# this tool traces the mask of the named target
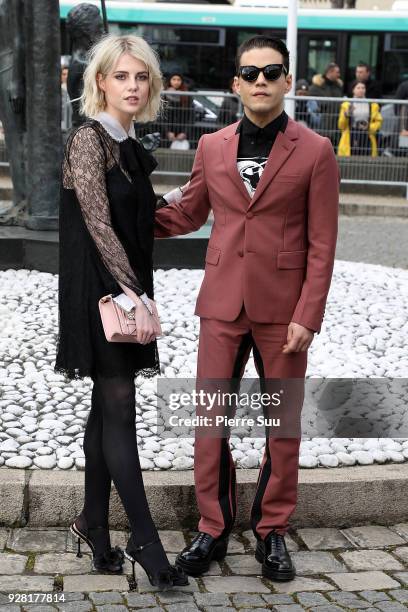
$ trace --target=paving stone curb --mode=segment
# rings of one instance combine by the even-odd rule
[[[332,468],[299,469],[298,505],[291,522],[295,528],[351,526],[366,523],[391,524],[405,520],[408,503],[408,463]],[[0,467],[0,525],[41,526],[67,526],[82,507],[84,491],[84,471],[12,469]],[[196,503],[192,470],[182,471],[145,471],[143,475],[148,498],[154,519],[160,529],[176,529],[182,526],[194,528],[199,518]],[[250,509],[255,491],[259,470],[239,469],[237,473],[238,496],[239,501],[236,527],[249,529]],[[129,526],[117,493],[112,489],[110,524],[113,528],[123,529]]]

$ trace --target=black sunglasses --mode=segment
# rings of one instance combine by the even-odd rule
[[[282,72],[286,75],[288,74],[288,70],[286,68],[283,64],[270,64],[262,68],[255,66],[250,65],[244,66],[240,66],[239,70],[239,74],[245,81],[252,82],[256,81],[261,71],[267,81],[275,81],[281,76]]]

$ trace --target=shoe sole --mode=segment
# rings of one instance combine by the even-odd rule
[[[186,574],[193,576],[199,576],[209,570],[212,561],[220,561],[224,559],[227,553],[228,546],[228,542],[224,540],[218,543],[217,543],[209,559],[203,562],[187,562],[181,558],[180,553],[175,560],[175,564],[183,569]]]
[[[275,571],[268,567],[264,562],[264,556],[263,547],[258,541],[256,548],[255,554],[255,558],[262,566],[262,576],[268,578],[272,580],[283,582],[293,580],[297,574],[295,569],[283,572]]]

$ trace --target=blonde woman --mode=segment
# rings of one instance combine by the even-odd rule
[[[71,530],[78,538],[78,557],[81,539],[92,548],[94,567],[101,572],[118,573],[123,571],[124,553],[119,547],[111,548],[108,524],[109,499],[112,479],[124,506],[131,528],[125,554],[132,562],[133,575],[136,561],[144,568],[152,585],[164,588],[189,583],[182,570],[170,565],[150,513],[145,493],[138,453],[135,425],[135,375],[152,376],[159,373],[159,360],[151,312],[154,308],[152,263],[153,227],[156,201],[149,176],[157,163],[135,137],[133,120],[152,121],[159,112],[162,77],[156,55],[146,42],[139,37],[110,35],[102,39],[91,51],[89,63],[84,75],[84,90],[81,102],[83,115],[91,118],[71,134],[65,149],[60,217],[60,261],[59,294],[60,335],[55,369],[72,379],[90,376],[93,381],[91,409],[84,434],[85,474],[85,497],[83,510],[71,525]],[[98,309],[98,299],[107,294],[125,292],[136,304],[135,317],[139,343],[108,343],[105,338]]]
[[[379,104],[374,102],[370,103],[365,101],[353,103],[353,102],[346,101],[341,104],[338,122],[338,127],[341,131],[341,135],[338,147],[338,156],[369,155],[375,158],[378,154],[377,141],[377,134],[381,127],[382,121]],[[356,82],[352,90],[353,98],[364,100],[366,93],[366,85],[362,82]]]

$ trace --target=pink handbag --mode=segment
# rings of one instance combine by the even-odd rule
[[[113,294],[102,297],[99,301],[99,309],[106,338],[108,342],[119,342],[138,343],[136,332],[137,332],[135,320],[135,308],[128,313],[112,300]],[[154,309],[152,316],[154,320],[154,326],[156,333],[156,337],[160,337],[162,332],[158,315],[157,310]]]

